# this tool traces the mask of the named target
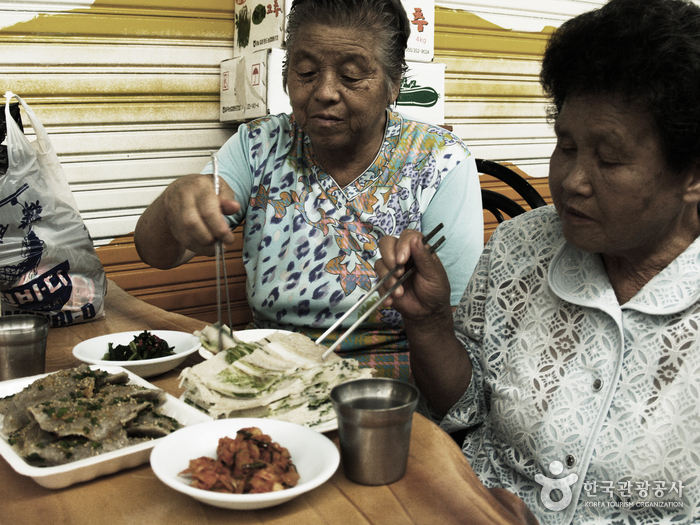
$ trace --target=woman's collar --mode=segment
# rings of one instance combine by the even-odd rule
[[[553,258],[548,273],[548,278],[551,289],[559,297],[575,304],[607,310],[612,305],[617,304],[617,299],[604,267],[602,259],[599,254],[588,253],[564,242]],[[630,300],[617,308],[634,310],[644,313],[656,315],[670,315],[680,312],[700,301],[700,238],[697,238],[685,251],[654,277]],[[610,314],[616,317],[611,309]]]

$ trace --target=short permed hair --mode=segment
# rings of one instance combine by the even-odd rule
[[[543,58],[540,80],[546,95],[551,99],[550,118],[555,120],[568,96],[592,94],[612,95],[650,114],[656,123],[668,165],[680,173],[700,159],[700,7],[687,0],[612,0],[602,8],[582,14],[564,23],[550,38]]]
[[[294,0],[291,6],[286,28],[286,36],[284,45],[286,53],[283,68],[283,85],[286,91],[288,75],[289,52],[294,46],[297,40],[303,38],[300,28],[316,23],[347,28],[356,28],[370,31],[379,37],[378,59],[383,66],[386,87],[388,94],[394,85],[399,82],[407,70],[405,55],[411,28],[406,12],[400,0]]]

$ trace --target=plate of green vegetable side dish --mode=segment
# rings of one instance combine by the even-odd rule
[[[190,355],[199,350],[201,343],[199,337],[187,332],[160,330],[140,330],[142,331],[125,332],[105,335],[84,341],[73,348],[73,355],[82,362],[97,365],[122,367],[143,378],[154,376],[164,373],[178,366]]]

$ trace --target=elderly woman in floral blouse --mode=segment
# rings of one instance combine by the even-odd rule
[[[489,487],[504,487],[521,497],[542,523],[689,523],[700,519],[700,218],[700,7],[682,0],[613,0],[598,11],[588,12],[563,24],[553,35],[544,56],[541,81],[553,101],[552,114],[557,142],[551,158],[549,182],[555,207],[539,208],[501,224],[490,240],[453,318],[447,279],[437,257],[429,255],[417,231],[382,239],[378,275],[412,256],[418,270],[387,302],[403,314],[411,350],[411,366],[418,385],[446,431],[468,430],[462,449],[482,481]]]
[[[255,320],[251,328],[294,330],[317,339],[367,293],[375,279],[374,264],[379,257],[377,242],[382,235],[397,235],[408,227],[428,232],[441,223],[446,240],[439,252],[455,289],[452,299],[456,305],[483,248],[483,212],[476,164],[465,144],[455,135],[439,127],[410,120],[390,108],[397,99],[406,68],[405,53],[411,26],[401,0],[294,0],[288,16],[283,79],[288,91],[293,114],[272,115],[243,124],[217,154],[222,179],[220,197],[215,196],[209,164],[203,174],[180,177],[142,214],[135,231],[136,246],[143,261],[158,268],[171,268],[189,260],[195,254],[213,254],[215,239],[230,245],[234,238],[231,228],[244,222],[243,261],[247,275],[246,296]],[[408,350],[402,320],[394,310],[375,311],[336,352],[374,369],[376,374],[409,380]],[[330,344],[365,312],[358,311],[325,340]]]

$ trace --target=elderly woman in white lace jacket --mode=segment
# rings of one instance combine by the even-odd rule
[[[382,259],[377,265],[379,276],[412,257],[418,271],[386,301],[402,313],[409,339],[412,371],[417,384],[446,431],[468,429],[462,448],[479,478],[489,487],[503,487],[520,496],[543,524],[594,523],[689,523],[700,520],[700,145],[700,7],[681,0],[613,0],[601,9],[575,18],[555,32],[546,51],[540,80],[553,102],[552,116],[557,142],[550,164],[550,187],[555,207],[540,208],[502,223],[490,239],[454,317],[449,304],[449,285],[437,255],[430,255],[417,232],[404,232],[400,238],[385,237],[380,244]]]

